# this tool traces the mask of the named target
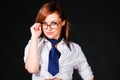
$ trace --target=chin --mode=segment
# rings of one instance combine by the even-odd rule
[[[54,39],[55,38],[51,35],[47,35],[46,37],[50,39]]]

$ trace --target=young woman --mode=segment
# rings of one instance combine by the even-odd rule
[[[72,80],[72,76],[74,68],[75,69],[77,69],[79,73],[83,80],[93,80],[94,78],[93,73],[81,48],[77,43],[70,41],[69,37],[70,35],[70,25],[63,8],[59,3],[55,2],[49,2],[47,3],[46,3],[42,6],[37,15],[35,23],[32,25],[30,29],[31,33],[31,38],[25,48],[24,59],[25,64],[25,68],[28,72],[32,74],[32,80]]]

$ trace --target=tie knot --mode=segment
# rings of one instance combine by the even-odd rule
[[[61,41],[63,39],[61,38],[57,39],[59,40],[53,39],[48,39],[48,41],[50,41],[52,45],[54,45]]]

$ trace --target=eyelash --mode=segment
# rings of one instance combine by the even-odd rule
[[[53,22],[51,23],[57,24],[57,22]]]
[[[52,21],[51,23],[57,24],[57,22]],[[47,24],[47,22],[42,22],[42,24]]]

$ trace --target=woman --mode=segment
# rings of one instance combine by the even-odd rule
[[[32,25],[30,29],[31,33],[31,38],[25,48],[25,57],[24,55],[25,68],[28,72],[32,74],[32,80],[72,80],[72,76],[74,68],[75,69],[77,69],[79,73],[83,80],[92,80],[94,79],[92,71],[87,61],[85,56],[82,51],[80,46],[76,43],[73,42],[69,40],[70,32],[70,25],[63,8],[59,3],[53,2],[50,2],[46,3],[42,6],[37,15],[35,23]],[[56,43],[53,41],[57,41],[58,43],[54,44]],[[52,64],[51,66],[49,65]]]

